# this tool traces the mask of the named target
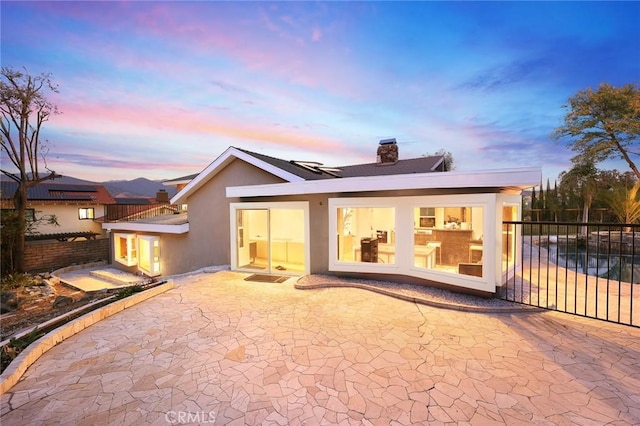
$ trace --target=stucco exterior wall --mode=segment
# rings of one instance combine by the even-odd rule
[[[59,226],[50,225],[43,223],[39,224],[36,228],[37,232],[41,234],[67,233],[70,232],[94,232],[99,234],[103,234],[101,224],[90,219],[79,220],[78,208],[94,208],[94,213],[96,218],[104,216],[104,205],[79,205],[47,204],[45,205],[29,205],[28,208],[33,208],[38,219],[44,215],[55,215]]]
[[[184,248],[187,242],[187,238],[186,234],[169,234],[149,232],[135,232],[136,235],[155,236],[159,236],[160,254],[160,271],[161,275],[166,276],[188,272],[193,269],[186,269],[183,263],[189,261],[188,253]],[[118,262],[113,259],[113,238],[110,238],[109,258],[111,263],[118,268],[135,274],[139,272],[138,265],[127,266]],[[122,233],[131,233],[130,231],[124,232]],[[117,233],[117,230],[112,233]]]
[[[167,234],[162,236],[161,245],[168,248],[160,253],[163,259],[167,256],[172,256],[171,260],[167,262],[167,271],[163,271],[163,275],[187,272],[208,266],[227,265],[231,263],[230,256],[229,204],[240,200],[226,198],[226,187],[231,186],[279,183],[284,181],[266,172],[240,160],[235,160],[221,171],[188,199],[189,230],[184,239],[175,237],[169,239]],[[166,244],[162,244],[165,239],[170,241]]]

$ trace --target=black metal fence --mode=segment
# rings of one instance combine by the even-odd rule
[[[503,250],[503,285],[499,295],[505,300],[617,323],[640,327],[640,224],[611,224],[597,223],[504,221],[503,226],[507,245],[515,236],[516,246]]]

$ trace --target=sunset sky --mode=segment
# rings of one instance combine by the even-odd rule
[[[27,69],[32,75],[50,71],[60,91],[50,97],[62,113],[45,124],[44,135],[49,141],[48,167],[61,174],[96,181],[138,178],[169,179],[201,171],[230,145],[285,159],[317,161],[333,166],[375,161],[378,140],[396,137],[401,158],[414,158],[443,149],[452,153],[458,171],[541,166],[544,179],[554,180],[561,171],[570,168],[571,151],[549,139],[552,131],[561,124],[567,99],[581,89],[595,88],[602,82],[618,85],[640,82],[640,2],[212,2],[126,2],[15,2],[1,1],[1,65]],[[600,166],[627,171],[626,163],[619,161]]]

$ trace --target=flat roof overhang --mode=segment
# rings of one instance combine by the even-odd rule
[[[508,191],[520,191],[540,184],[542,175],[540,167],[462,172],[439,172],[384,176],[358,177],[259,185],[226,187],[226,198],[295,195],[306,194],[370,192],[377,191],[392,191],[416,189],[492,188],[498,188]]]
[[[141,232],[148,232],[168,234],[184,234],[189,232],[189,223],[180,224],[178,225],[156,224],[129,222],[112,222],[110,223],[103,223],[102,228],[109,231],[118,231]]]

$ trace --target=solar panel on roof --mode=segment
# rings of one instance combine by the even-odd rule
[[[90,195],[78,194],[56,193],[51,193],[51,191],[48,198],[42,198],[45,199],[68,200],[92,200],[95,198],[94,197]]]
[[[97,192],[96,186],[86,185],[75,185],[51,184],[53,185],[48,185],[47,189],[50,191],[55,191],[76,192]]]
[[[322,165],[322,163],[305,161],[298,161],[292,160],[289,162],[305,169],[314,173],[321,173],[321,171],[317,167]]]

